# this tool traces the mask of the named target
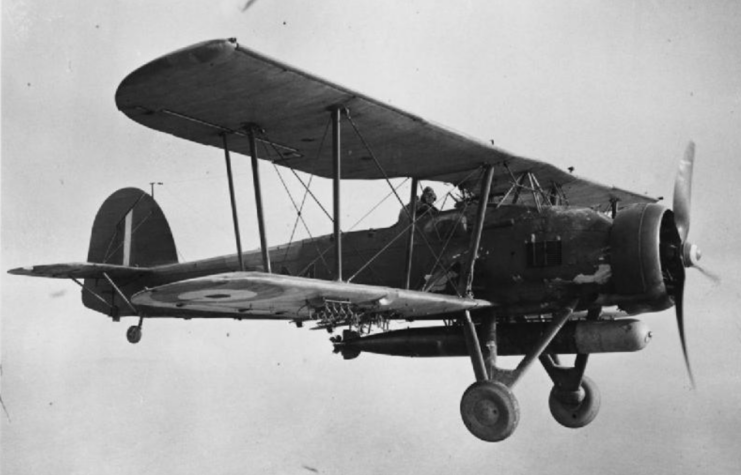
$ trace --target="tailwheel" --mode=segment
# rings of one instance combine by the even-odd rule
[[[138,343],[141,339],[142,335],[142,330],[140,325],[135,325],[128,328],[126,335],[127,339],[130,343],[134,344]]]
[[[566,391],[554,386],[549,397],[549,406],[551,413],[556,421],[562,425],[569,428],[580,428],[585,426],[592,422],[597,415],[599,411],[601,399],[599,390],[596,384],[588,376],[583,376],[581,383],[577,391]]]
[[[503,440],[510,436],[516,429],[519,421],[519,404],[511,390],[502,383],[486,380],[473,383],[465,392],[461,400],[460,409],[463,422],[472,434],[482,440],[490,442],[495,442]]]

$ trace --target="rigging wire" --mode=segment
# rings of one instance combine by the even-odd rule
[[[407,177],[399,184],[374,206],[362,217],[351,226],[350,231],[354,230],[359,224],[379,207],[390,197],[395,193],[393,192],[401,187],[411,178]]]
[[[300,207],[297,210],[297,215],[292,228],[288,243],[287,243],[283,258],[284,262],[287,259],[288,253],[293,242],[295,235],[306,201],[308,194],[305,189]],[[313,178],[313,174],[309,179],[307,184],[310,188]]]
[[[405,213],[416,229],[417,221],[413,220],[410,211],[396,191],[396,190],[391,183],[385,171],[381,165],[372,149],[359,130],[349,111],[346,111],[346,116],[358,137],[361,141],[373,160],[376,166],[381,173],[401,205]],[[424,233],[419,233],[432,255],[438,258],[438,255],[427,238]]]
[[[285,180],[277,167],[276,161],[271,160],[278,176],[297,214],[284,255],[285,260],[295,237],[296,231],[300,220],[311,241],[316,247],[318,255],[306,268],[311,268],[320,258],[325,266],[330,269],[323,255],[334,247],[330,246],[323,251],[319,247],[317,240],[312,234],[302,214],[309,195],[311,197],[332,223],[333,218],[310,189],[314,175],[311,174],[307,185],[293,168],[289,168],[299,182],[304,188],[304,193],[299,206],[291,193]],[[390,197],[394,195],[404,211],[409,216],[409,209],[397,192],[410,178],[406,177],[400,184],[394,186],[352,117],[347,113],[346,115],[355,132],[374,161],[376,166],[391,189],[391,191],[356,222],[352,226],[350,230],[354,229]],[[350,278],[348,282],[356,277],[359,273],[368,268],[373,261],[394,242],[413,226],[419,226],[419,219],[427,214],[423,212],[415,221],[407,226],[380,251],[374,256]],[[442,253],[446,250],[450,243],[455,230],[461,222],[470,203],[466,202],[464,208],[455,224],[447,234],[443,248]],[[436,259],[432,269],[432,273],[441,264],[442,256],[436,252],[424,233],[420,233],[428,249]],[[169,182],[174,184],[219,179],[219,175]],[[280,152],[276,149],[274,141],[267,140],[262,142],[268,156],[270,156],[268,144],[272,146],[275,153],[280,157]],[[317,154],[317,158],[321,153],[331,121],[328,121]],[[452,190],[445,194],[443,206],[452,195]],[[478,170],[474,170],[460,182],[465,181]],[[435,230],[441,240],[440,231],[436,226]],[[451,266],[446,269],[441,266],[442,270],[449,270]],[[166,190],[172,196],[176,198],[170,191]],[[359,251],[354,249],[355,253],[359,255]]]
[[[301,221],[311,241],[315,246],[320,258],[329,272],[329,267],[324,257],[324,252],[321,251],[318,245],[317,240],[311,233],[308,226],[305,221],[300,210],[295,201],[284,179],[277,166],[276,161],[271,161],[278,176],[294,208],[297,212],[297,216]],[[326,210],[315,196],[310,189],[297,174],[294,169],[289,167],[290,169],[302,185],[307,193],[313,198],[316,203],[324,212],[333,223],[333,220]],[[280,157],[281,155],[277,149],[274,142],[270,140],[266,140],[272,147],[275,154]],[[308,265],[299,275],[310,268]],[[263,132],[263,137],[267,139],[267,138]],[[312,264],[316,262],[316,258],[312,263]]]
[[[393,243],[406,234],[406,232],[412,228],[412,226],[416,226],[419,220],[430,212],[431,208],[429,208],[417,217],[417,221],[410,223],[395,236],[357,271],[347,280],[350,282],[368,267],[372,272],[371,264],[390,247]],[[433,273],[436,265],[440,262],[442,255],[437,255],[433,253],[436,258],[436,262],[432,269]],[[472,173],[466,177],[466,179],[472,175]],[[450,236],[452,237],[453,233],[451,230]],[[447,194],[451,194],[452,190],[447,193]],[[444,246],[443,251],[446,250]],[[459,221],[462,219],[460,216]],[[455,227],[453,229],[454,232]]]
[[[293,168],[288,167],[304,188],[304,195],[300,208],[296,203],[282,175],[279,170],[275,161],[272,161],[277,174],[293,205],[297,212],[297,221],[291,235],[291,239],[285,252],[286,256],[292,242],[298,220],[300,219],[311,240],[317,248],[318,253],[318,257],[311,261],[300,274],[302,274],[313,266],[319,258],[321,259],[326,268],[329,269],[327,262],[324,258],[324,254],[333,248],[333,245],[321,252],[316,242],[316,238],[313,237],[302,215],[303,208],[307,199],[307,196],[311,196],[317,204],[332,222],[335,222],[316,197],[310,190],[310,186],[314,176],[310,175],[309,183],[304,182]],[[404,181],[395,188],[392,185],[392,192],[384,198],[359,220],[352,226],[351,231],[371,213],[376,209],[392,194],[410,178],[406,177]],[[328,120],[320,146],[317,152],[317,160],[321,152],[331,123]],[[353,250],[356,255],[361,255],[355,247]],[[268,143],[273,144],[273,141],[267,140],[263,143]],[[375,277],[379,276],[370,268]],[[362,268],[368,268],[368,264]],[[278,154],[278,150],[273,150]]]
[[[431,276],[435,274],[433,273],[439,264],[443,272],[437,276],[434,280],[427,282],[423,287],[423,291],[428,291],[438,283],[442,277],[447,276],[458,261],[454,260],[446,267],[444,267],[440,264],[442,259],[438,258],[432,268]],[[441,249],[440,257],[444,256],[447,249],[458,226],[466,215],[467,208],[472,204],[472,200],[466,200],[464,203],[464,207],[457,219],[455,225],[452,226],[442,250]],[[479,169],[475,169],[459,182],[462,183],[468,180],[475,172],[479,171]],[[480,168],[479,182],[483,176],[483,168]],[[461,296],[456,285],[454,287],[459,296]],[[452,196],[452,190],[445,196]]]
[[[308,186],[306,185],[293,168],[288,168],[293,174],[296,178],[306,190],[320,208],[333,224],[334,220],[332,216],[331,216],[318,199],[310,190]]]
[[[319,256],[329,272],[329,267],[326,261],[323,256],[324,253],[321,250],[318,245],[316,238],[312,235],[310,230],[303,217],[299,212],[298,215],[306,231],[309,236],[310,240],[315,246],[319,255]],[[277,167],[276,163],[273,163],[274,168],[285,190],[288,195],[290,200],[297,212],[299,211],[298,205],[296,203],[282,175]]]
[[[314,175],[310,175],[301,203],[300,207],[298,210],[297,214],[286,250],[284,254],[284,261],[286,258],[289,250],[294,238],[297,227],[309,194],[309,190],[314,177]],[[323,135],[315,156],[315,161],[318,159],[327,137],[331,121],[327,120]]]

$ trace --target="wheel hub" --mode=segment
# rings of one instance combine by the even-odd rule
[[[474,416],[481,425],[488,426],[492,426],[496,424],[499,419],[500,414],[496,405],[493,401],[482,399],[475,404],[474,411]]]

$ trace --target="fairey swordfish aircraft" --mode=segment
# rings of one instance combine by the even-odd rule
[[[87,262],[32,266],[10,270],[12,274],[71,279],[82,287],[82,304],[117,321],[126,315],[139,318],[126,334],[131,343],[139,342],[145,318],[217,318],[286,320],[342,332],[331,338],[335,351],[350,360],[363,352],[414,357],[470,356],[476,380],[464,393],[459,406],[463,422],[473,435],[488,442],[509,438],[519,423],[519,405],[512,388],[537,360],[554,382],[548,401],[553,418],[565,427],[584,427],[596,417],[601,402],[598,387],[584,374],[590,353],[640,351],[652,337],[647,325],[631,316],[675,307],[685,363],[691,378],[683,328],[683,293],[686,267],[696,266],[701,252],[687,240],[694,144],[688,146],[676,179],[672,211],[657,203],[657,199],[579,178],[548,163],[514,155],[264,56],[229,39],[202,42],[153,60],[125,77],[116,93],[117,108],[140,125],[224,150],[238,254],[180,264],[169,225],[152,196],[136,188],[119,189],[104,202],[94,221]],[[295,171],[333,180],[332,234],[268,248],[263,215],[258,159]],[[342,232],[340,187],[354,180],[384,180],[410,178],[412,192],[408,200],[396,196],[402,209],[398,223],[385,229]],[[231,152],[251,157],[261,249],[242,253],[231,168]],[[420,180],[453,184],[456,204],[440,211],[429,196],[417,197]],[[439,324],[392,331],[391,321],[427,321]],[[499,355],[522,355],[514,370],[498,367]],[[572,367],[558,359],[563,354],[576,354]]]

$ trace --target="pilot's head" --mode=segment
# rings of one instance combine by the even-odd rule
[[[434,191],[430,186],[424,188],[421,199],[422,202],[432,205],[437,199],[437,197]]]

